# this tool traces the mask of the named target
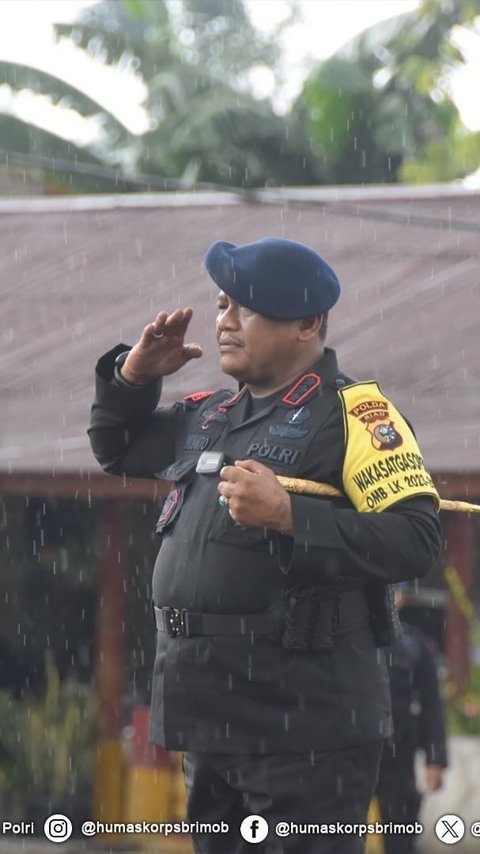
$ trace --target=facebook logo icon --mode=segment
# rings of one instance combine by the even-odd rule
[[[240,832],[243,839],[248,842],[254,844],[262,842],[268,834],[268,823],[262,816],[256,815],[250,815],[243,820],[240,826]]]

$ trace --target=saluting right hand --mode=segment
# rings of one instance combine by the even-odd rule
[[[184,340],[187,329],[193,314],[192,308],[188,307],[184,309],[177,309],[170,315],[165,311],[159,312],[154,321],[145,327],[141,337],[131,350],[121,369],[122,376],[129,382],[140,385],[145,384],[166,375],[174,373],[191,359],[203,356],[203,349],[196,343],[185,344]]]

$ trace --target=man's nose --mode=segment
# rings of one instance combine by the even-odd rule
[[[229,306],[230,307],[224,309],[218,314],[217,321],[217,329],[221,331],[238,327],[238,320],[236,316],[236,313],[233,307]]]

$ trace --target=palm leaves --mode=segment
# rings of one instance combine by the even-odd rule
[[[467,134],[451,96],[449,81],[451,73],[464,59],[451,40],[452,29],[457,23],[468,24],[480,13],[480,4],[474,0],[460,0],[453,11],[435,0],[424,0],[419,9],[367,30],[317,69],[307,82],[301,99],[309,111],[309,133],[322,150],[327,180],[332,183],[384,182],[404,179],[411,181],[448,180],[467,174],[480,163],[480,134]]]
[[[57,35],[70,41],[101,68],[134,70],[145,81],[150,128],[144,133],[128,131],[125,118],[106,104],[98,86],[88,88],[26,65],[0,62],[0,135],[4,159],[53,165],[48,180],[57,185],[65,163],[68,187],[88,192],[113,188],[126,190],[150,182],[151,187],[190,186],[200,183],[244,188],[276,184],[359,183],[407,180],[444,180],[467,174],[480,162],[480,136],[466,133],[449,91],[449,74],[463,59],[450,38],[455,23],[469,24],[479,12],[479,0],[459,0],[452,9],[434,0],[424,0],[419,10],[371,28],[313,71],[288,118],[277,116],[268,100],[258,100],[249,92],[249,76],[259,64],[274,69],[280,53],[274,39],[261,36],[251,26],[241,0],[181,0],[169,5],[163,0],[103,0],[86,10],[75,25],[56,25]],[[66,140],[51,126],[25,120],[16,108],[26,92],[63,114],[73,128]]]

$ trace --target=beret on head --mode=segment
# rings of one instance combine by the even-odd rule
[[[340,292],[339,281],[334,271],[313,248],[301,243],[280,238],[268,237],[248,244],[238,245],[224,241],[217,241],[209,249],[205,257],[205,265],[209,274],[218,287],[241,305],[268,317],[282,319],[298,319],[328,311],[337,302]]]

